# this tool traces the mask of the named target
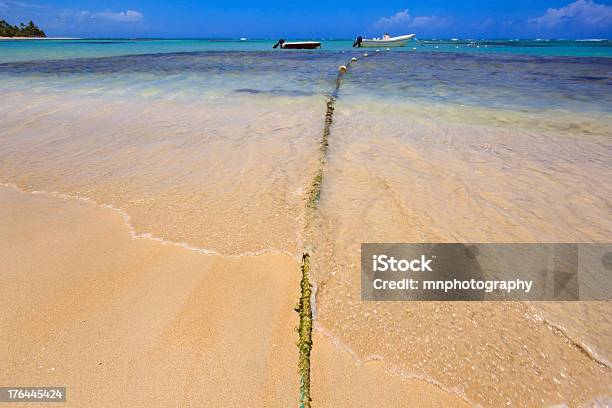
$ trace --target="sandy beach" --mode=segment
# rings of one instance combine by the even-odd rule
[[[90,203],[40,194],[23,193],[3,186],[0,190],[0,228],[3,232],[0,242],[0,295],[3,300],[0,329],[0,384],[64,384],[69,389],[68,406],[129,407],[168,406],[289,406],[296,405],[299,383],[295,364],[287,363],[297,361],[294,330],[297,320],[293,307],[298,296],[298,266],[285,255],[267,255],[230,259],[210,256],[149,240],[134,239],[119,213]]]
[[[266,255],[232,258],[207,255],[146,239],[134,239],[121,214],[85,201],[46,194],[25,193],[4,185],[0,190],[0,228],[3,232],[0,242],[0,295],[3,299],[0,344],[0,384],[62,384],[68,387],[68,407],[94,406],[137,407],[164,406],[252,406],[281,407],[296,406],[299,394],[296,342],[297,316],[293,309],[298,296],[299,268],[293,259],[285,255]],[[314,340],[317,346],[313,361],[313,390],[319,407],[347,406],[366,407],[385,399],[390,406],[465,406],[460,399],[424,381],[406,380],[387,372],[377,361],[358,366],[348,353],[339,349],[325,336],[317,335]]]
[[[390,372],[383,362],[374,360],[361,363],[356,362],[355,358],[349,351],[340,349],[323,333],[316,331],[313,340],[315,345],[312,357],[313,370],[312,379],[312,392],[315,398],[314,405],[324,407],[369,407],[381,404],[388,408],[415,407],[429,408],[438,407],[446,407],[467,408],[471,406],[457,394],[429,382],[413,378],[403,378],[396,373]]]

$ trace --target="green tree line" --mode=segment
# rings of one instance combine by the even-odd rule
[[[0,37],[46,37],[44,31],[31,21],[26,25],[23,22],[18,25],[12,25],[4,20],[0,20]]]

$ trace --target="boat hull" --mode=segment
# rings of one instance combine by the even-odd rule
[[[322,43],[318,42],[296,42],[288,43],[286,42],[281,45],[281,48],[286,49],[315,49],[320,47]]]
[[[406,43],[416,36],[412,34],[410,35],[390,38],[388,39],[363,39],[361,43],[361,47],[368,48],[373,48],[396,47],[402,47],[406,45]]]

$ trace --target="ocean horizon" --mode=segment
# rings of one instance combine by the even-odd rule
[[[101,38],[47,39],[4,39],[0,41],[0,63],[33,60],[112,56],[138,54],[179,52],[216,51],[264,51],[277,52],[281,50],[273,50],[272,45],[279,39],[230,39],[218,38],[198,39],[194,38],[186,39],[175,38],[161,39],[139,38]],[[612,57],[612,39],[581,39],[577,40],[541,39],[418,39],[408,42],[405,47],[393,48],[391,52],[441,52],[487,54],[503,53],[521,55],[545,56]],[[297,40],[316,40],[322,42],[322,48],[310,52],[345,51],[354,51],[352,46],[354,39],[298,38]],[[282,50],[286,52],[295,52],[290,50]]]

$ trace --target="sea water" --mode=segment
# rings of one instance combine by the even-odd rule
[[[530,304],[526,303],[376,303],[360,301],[359,246],[361,242],[609,242],[612,236],[610,209],[612,193],[612,62],[609,42],[525,41],[435,41],[423,41],[401,50],[368,50],[368,58],[345,41],[332,42],[315,52],[271,50],[270,41],[66,41],[0,42],[0,180],[30,191],[55,191],[123,209],[136,233],[228,256],[275,251],[298,256],[306,246],[312,251],[313,279],[317,287],[317,327],[361,361],[380,358],[397,375],[422,377],[481,406],[579,404],[610,395],[612,336],[609,303]],[[336,101],[318,208],[313,222],[305,210],[312,179],[321,168],[320,149],[327,97],[334,90],[338,66],[357,58],[346,75]],[[315,231],[305,237],[305,224]]]
[[[234,39],[46,39],[44,40],[0,40],[0,62],[87,57],[97,57],[127,55],[161,53],[205,51],[270,51],[278,39],[261,39],[241,41]],[[392,49],[397,52],[451,52],[484,54],[493,53],[497,54],[501,53],[544,56],[583,56],[612,57],[612,40],[600,39],[574,40],[530,40],[510,39],[502,40],[468,39],[444,40],[418,39],[407,43],[405,47]],[[352,51],[353,40],[319,39],[304,39],[322,42],[322,47],[314,52],[339,51]]]

